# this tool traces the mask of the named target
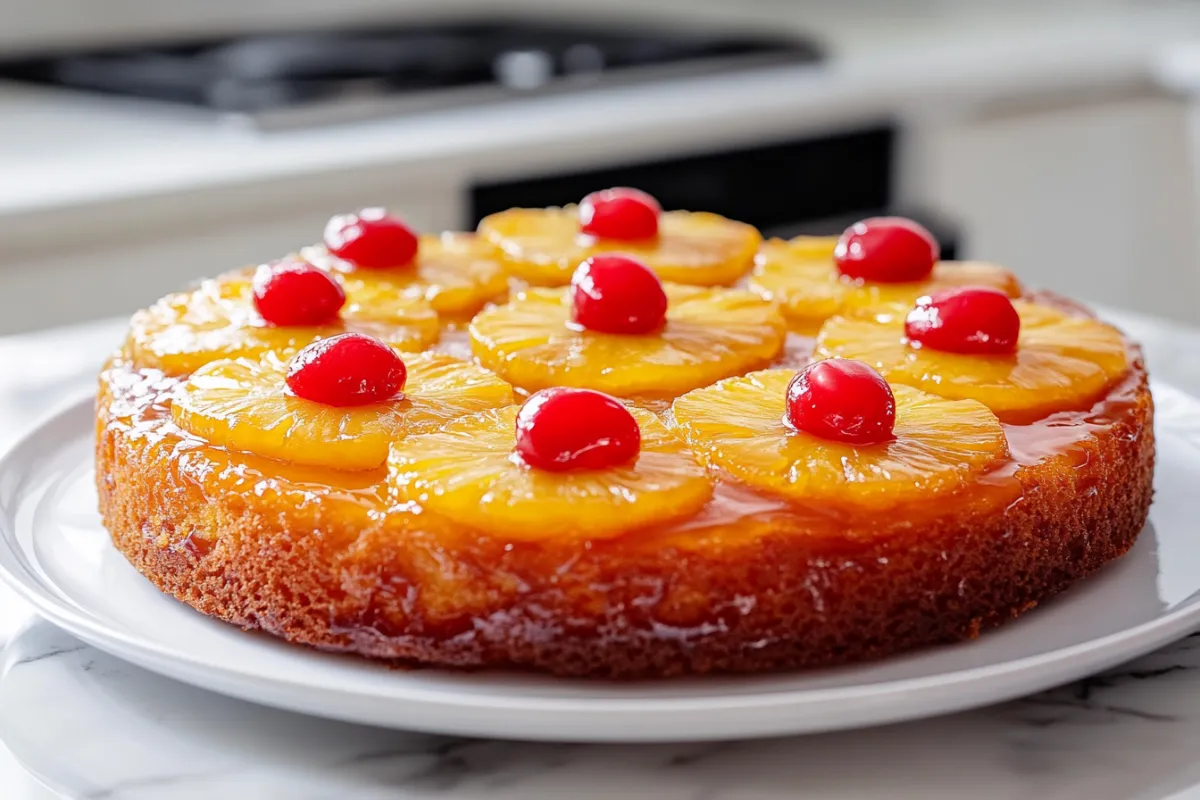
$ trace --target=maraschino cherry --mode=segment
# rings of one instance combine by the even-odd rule
[[[406,366],[398,354],[379,339],[357,333],[345,333],[314,342],[303,349],[290,362],[286,378],[287,385],[296,396],[330,406],[346,407],[381,402],[393,398],[403,389],[407,376]]]
[[[638,260],[620,254],[603,254],[586,259],[576,270],[570,282],[574,321],[584,329],[613,334],[646,334],[660,329],[665,322],[668,300],[660,280],[650,269]]]
[[[381,269],[405,266],[411,263],[417,254],[418,238],[412,229],[399,217],[391,214],[382,208],[367,208],[354,213],[335,216],[327,223],[324,233],[324,242],[330,253],[356,266],[371,269]]]
[[[537,469],[556,472],[572,470],[599,470],[623,465],[635,459],[639,453],[641,438],[639,426],[629,410],[617,399],[597,391],[561,387],[542,390],[531,396],[518,412],[516,423],[516,452],[527,465]]]
[[[786,395],[786,421],[796,430],[826,439],[856,445],[870,445],[892,440],[895,420],[895,399],[889,385],[879,373],[864,362],[847,359],[830,359],[811,364],[799,371],[789,384]]]
[[[1020,318],[1010,298],[1002,292],[991,288],[977,287],[958,287],[944,290],[919,298],[915,307],[906,317],[905,332],[910,342],[945,352],[976,355],[1009,355],[1016,351],[1020,329]]]
[[[631,241],[651,239],[658,235],[658,219],[662,209],[656,199],[644,192],[630,188],[613,188],[588,194],[579,205],[581,232],[600,238]]]
[[[928,278],[940,256],[940,249],[936,240],[928,230],[914,221],[899,217],[879,217],[862,220],[847,228],[838,241],[834,254],[835,262],[841,274],[850,278],[876,282],[892,283],[915,282]]]
[[[327,324],[336,320],[346,298],[340,283],[329,274],[307,263],[290,260],[259,266],[252,279],[253,303],[265,321],[275,326],[313,326]]]

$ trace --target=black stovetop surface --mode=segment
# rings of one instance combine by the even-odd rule
[[[766,65],[813,63],[822,58],[815,43],[802,39],[616,25],[509,21],[410,25],[356,30],[256,35],[177,45],[127,46],[115,49],[57,54],[0,63],[0,77],[100,93],[157,100],[218,111],[267,116],[302,108],[335,107],[342,101],[402,109],[391,100],[422,98],[436,105],[469,103],[553,91],[582,91],[599,86],[726,71]]]

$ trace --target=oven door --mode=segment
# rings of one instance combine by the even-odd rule
[[[894,207],[895,128],[881,126],[746,148],[612,166],[599,169],[475,185],[469,194],[472,226],[484,216],[513,207],[546,207],[573,203],[594,190],[615,186],[632,186],[651,193],[665,209],[696,209],[710,211],[757,226],[766,237],[836,234],[860,218],[890,214],[909,216],[925,225],[938,237],[945,259],[956,258],[959,236],[949,220],[927,210]]]

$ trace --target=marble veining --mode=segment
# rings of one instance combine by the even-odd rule
[[[921,798],[928,800],[1015,800],[1019,798],[1177,800],[1200,797],[1200,636],[1193,636],[1120,668],[1032,697],[968,713],[860,731],[757,741],[639,745],[534,744],[406,733],[314,719],[217,696],[144,671],[83,645],[48,624],[35,620],[10,640],[0,671],[0,736],[23,765],[68,797],[95,800],[192,800],[233,797],[239,800],[536,799],[654,798],[664,800],[739,800]]]

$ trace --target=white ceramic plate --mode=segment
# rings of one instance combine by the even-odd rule
[[[1158,465],[1151,523],[1128,556],[1039,610],[975,641],[857,667],[773,676],[703,678],[645,683],[602,683],[503,673],[460,673],[431,669],[396,671],[363,660],[317,653],[209,619],[159,593],[114,550],[99,520],[92,480],[93,411],[90,400],[78,403],[35,430],[0,461],[0,574],[48,618],[92,645],[172,678],[247,700],[311,714],[383,726],[462,735],[564,741],[637,741],[723,739],[831,730],[910,719],[992,703],[1075,679],[1142,654],[1200,627],[1200,453],[1200,403],[1168,386],[1156,385]]]

